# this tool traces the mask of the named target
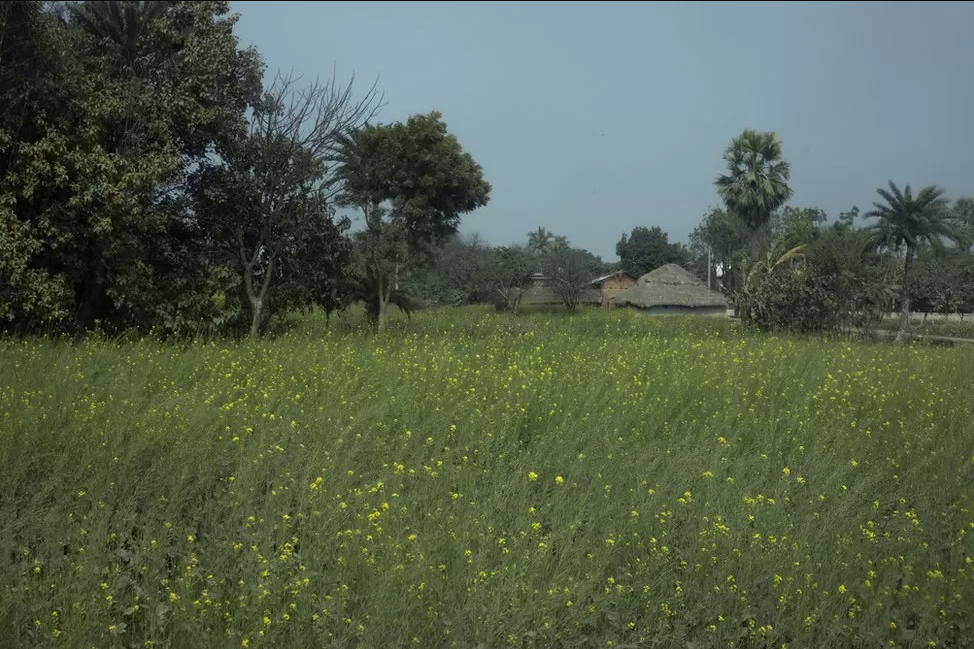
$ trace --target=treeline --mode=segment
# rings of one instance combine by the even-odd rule
[[[240,46],[232,30],[237,19],[226,2],[87,2],[79,3],[8,2],[0,4],[0,330],[15,333],[150,330],[179,333],[261,333],[276,314],[317,306],[332,312],[358,300],[365,303],[373,324],[380,329],[388,306],[399,301],[399,279],[426,262],[441,243],[455,233],[462,215],[488,202],[491,191],[479,165],[466,153],[436,111],[386,125],[375,122],[384,99],[375,85],[361,90],[335,78],[305,82],[293,76],[268,74],[257,50]]]
[[[705,215],[685,244],[671,241],[661,228],[639,225],[621,237],[616,247],[619,263],[609,263],[540,227],[520,243],[497,248],[457,234],[462,216],[488,203],[492,187],[435,110],[390,124],[378,121],[384,100],[379,88],[336,79],[310,80],[269,72],[256,49],[242,48],[233,32],[236,19],[227,2],[0,2],[0,333],[83,333],[90,330],[259,335],[277,315],[317,307],[330,314],[361,302],[374,328],[381,330],[388,308],[490,302],[514,312],[533,274],[545,275],[570,312],[593,277],[620,269],[636,277],[667,263],[681,264],[729,295],[745,323],[769,330],[818,331],[862,326],[897,308],[905,336],[911,311],[974,311],[974,264],[971,253],[974,199],[947,200],[936,185],[914,192],[890,182],[867,213],[855,208],[831,221],[820,209],[791,207],[790,168],[775,133],[745,130],[723,152],[727,169],[714,183],[723,205]]]
[[[536,279],[542,278],[570,313],[577,308],[582,293],[597,276],[614,271],[618,266],[583,248],[576,247],[566,238],[541,227],[527,235],[526,240],[503,246],[491,246],[477,234],[452,236],[436,253],[431,263],[409,278],[409,293],[412,304],[427,306],[459,306],[473,304],[493,304],[499,310],[517,312],[524,293]]]
[[[690,236],[697,267],[707,258],[711,273],[719,271],[723,288],[732,297],[743,322],[763,329],[802,332],[829,331],[872,326],[894,308],[900,312],[898,340],[906,339],[913,311],[965,312],[974,310],[974,198],[947,199],[941,187],[930,185],[915,193],[908,184],[901,189],[892,181],[875,191],[879,194],[871,209],[861,214],[857,206],[830,221],[824,212],[815,208],[798,208],[787,205],[792,196],[789,165],[783,157],[781,141],[775,133],[746,130],[728,145],[723,155],[727,170],[714,181],[724,207],[710,211]]]
[[[410,279],[415,304],[452,305],[491,303],[516,311],[517,298],[536,273],[558,281],[558,286],[584,287],[597,276],[621,270],[636,278],[668,263],[680,264],[731,299],[745,323],[762,329],[805,333],[871,327],[891,312],[906,307],[913,312],[974,313],[974,256],[971,249],[974,199],[964,197],[949,204],[937,187],[926,188],[915,196],[909,187],[882,189],[873,210],[862,215],[857,206],[830,219],[823,210],[786,205],[792,194],[784,181],[778,197],[765,200],[764,215],[741,216],[732,199],[722,207],[710,209],[689,235],[688,245],[672,241],[660,227],[636,226],[616,243],[618,262],[607,262],[543,228],[529,233],[525,242],[493,248],[476,235],[452,237],[423,272]],[[757,168],[783,171],[773,163],[781,155],[778,148],[751,159],[764,160]],[[750,188],[746,181],[735,186]],[[579,260],[570,264],[566,256]]]

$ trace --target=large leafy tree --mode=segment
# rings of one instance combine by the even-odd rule
[[[637,278],[666,264],[673,263],[683,265],[688,263],[688,255],[684,248],[678,244],[669,242],[668,234],[658,226],[647,228],[643,226],[636,226],[629,235],[623,234],[616,246],[616,254],[620,257],[621,268],[630,275]]]
[[[63,74],[61,51],[50,15],[44,12],[41,2],[0,2],[0,329],[28,329],[62,321],[70,311],[70,286],[66,280],[43,263],[53,238],[53,220],[48,207],[60,200],[58,193],[48,184],[39,182],[37,175],[45,171],[43,149],[51,150],[54,145],[47,134],[69,126],[68,118],[71,77]],[[53,110],[60,103],[61,111]]]
[[[359,275],[371,296],[365,303],[375,329],[382,330],[390,301],[408,272],[429,259],[429,251],[456,232],[462,215],[488,203],[491,187],[484,178],[480,165],[464,150],[455,136],[449,133],[440,113],[434,112],[424,115],[414,115],[405,122],[363,127],[344,139],[340,152],[341,204],[361,210],[365,230],[360,238],[361,260]]]
[[[956,200],[952,209],[953,215],[956,219],[974,229],[974,198],[970,197],[963,197]]]
[[[827,222],[827,214],[819,208],[802,208],[786,206],[774,214],[771,221],[771,234],[776,238],[780,238],[786,246],[791,247],[810,244],[820,233],[822,226]]]
[[[788,184],[790,177],[790,164],[782,158],[782,148],[780,138],[774,133],[746,129],[727,146],[723,156],[728,172],[719,175],[715,183],[719,194],[729,212],[741,219],[752,230],[757,230],[768,223],[773,213],[791,198],[792,192]]]
[[[4,204],[4,240],[19,268],[11,277],[34,296],[7,312],[16,326],[38,321],[37,305],[57,300],[43,309],[45,324],[57,319],[63,327],[85,330],[99,322],[110,328],[161,325],[171,329],[194,325],[208,307],[210,268],[188,205],[187,171],[244,128],[245,110],[259,87],[261,67],[256,51],[238,49],[228,2],[148,3],[86,3],[73,9],[45,2],[34,15],[31,65],[22,67],[17,83],[0,87],[0,102],[13,102],[18,121],[2,140],[4,172],[0,184],[0,204]],[[121,32],[112,30],[107,22],[115,8],[124,19]],[[7,43],[9,21],[4,21],[2,42]]]
[[[707,212],[699,224],[689,235],[690,249],[696,260],[695,264],[701,279],[722,277],[725,286],[731,291],[736,285],[735,281],[742,256],[747,249],[751,238],[751,234],[744,223],[724,209],[714,208]]]
[[[456,235],[448,238],[442,247],[436,251],[432,264],[418,270],[411,275],[410,282],[417,296],[429,304],[460,306],[466,304],[495,302],[494,290],[488,270],[494,251],[477,233],[466,235]]]
[[[152,53],[148,42],[151,32],[152,23],[163,16],[174,3],[165,1],[121,1],[87,0],[83,2],[70,2],[65,5],[69,15],[74,21],[99,39],[103,39],[118,54],[115,58],[117,65],[127,67],[130,72],[134,72],[144,55]]]
[[[974,256],[963,246],[940,252],[926,245],[918,251],[912,291],[911,305],[916,311],[944,313],[965,313],[974,310]]]
[[[910,325],[911,301],[917,251],[921,245],[927,244],[937,250],[943,249],[945,242],[963,243],[968,241],[969,229],[948,209],[949,203],[943,196],[944,190],[934,185],[924,187],[915,196],[908,184],[902,191],[890,180],[888,189],[878,188],[877,192],[883,201],[873,203],[874,209],[866,213],[864,217],[878,219],[871,229],[876,242],[898,251],[905,250],[900,283],[900,323],[895,341],[902,342],[907,338]]]

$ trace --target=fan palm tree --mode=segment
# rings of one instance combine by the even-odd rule
[[[723,157],[729,173],[719,175],[715,183],[718,193],[729,211],[743,220],[754,231],[768,223],[773,212],[787,202],[792,197],[792,191],[788,185],[790,174],[790,164],[782,158],[781,141],[775,133],[747,129],[739,136],[733,139],[726,149]]]
[[[967,241],[968,233],[965,225],[948,210],[948,201],[943,196],[944,191],[935,185],[927,186],[914,196],[908,184],[902,191],[890,180],[889,191],[878,187],[877,192],[885,203],[873,202],[874,209],[865,214],[864,218],[875,218],[879,221],[869,228],[876,244],[888,246],[897,251],[905,247],[905,256],[901,278],[900,295],[901,316],[899,329],[895,340],[903,343],[909,331],[911,307],[911,287],[918,247],[925,243],[937,249],[943,249],[945,240],[958,244]]]

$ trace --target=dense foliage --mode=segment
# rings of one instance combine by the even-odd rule
[[[817,208],[791,205],[791,168],[778,134],[748,128],[730,141],[722,154],[726,169],[714,182],[723,207],[708,211],[683,245],[658,226],[638,224],[616,244],[619,263],[609,263],[542,226],[528,233],[526,239],[495,247],[472,235],[459,236],[462,216],[488,203],[492,189],[481,168],[435,110],[390,123],[376,121],[384,100],[376,85],[362,89],[334,77],[305,83],[290,75],[268,75],[257,50],[239,46],[228,2],[10,2],[0,5],[0,331],[8,333],[156,330],[172,334],[259,335],[292,312],[320,308],[329,316],[361,302],[379,330],[391,305],[411,313],[424,306],[487,303],[515,312],[529,287],[545,286],[571,313],[595,277],[620,269],[636,278],[668,262],[683,265],[728,297],[746,323],[763,329],[814,332],[861,328],[898,309],[901,313],[900,337],[905,338],[913,310],[944,312],[974,310],[974,265],[971,254],[974,198],[959,198],[952,206],[936,185],[913,193],[890,182],[871,212],[848,211],[834,219]],[[773,257],[798,247],[801,254],[779,265]]]
[[[273,317],[317,305],[329,311],[344,308],[376,280],[354,248],[348,220],[336,218],[337,195],[355,192],[342,145],[376,115],[383,102],[374,85],[358,97],[352,84],[330,79],[300,85],[294,77],[278,75],[263,83],[264,66],[256,50],[241,48],[233,31],[236,19],[226,2],[87,2],[79,3],[10,2],[0,8],[0,278],[0,329],[14,332],[149,329],[188,333],[261,333]],[[385,153],[381,191],[398,215],[407,213],[411,238],[425,243],[455,228],[460,215],[487,202],[490,187],[439,118],[415,116],[402,126],[379,127],[377,132],[397,134],[397,158]]]
[[[488,203],[491,187],[484,178],[481,168],[448,131],[438,112],[416,115],[403,122],[386,125],[368,125],[355,129],[341,141],[338,155],[342,185],[338,196],[342,206],[357,208],[361,213],[365,227],[358,239],[358,262],[363,288],[361,295],[376,329],[381,330],[388,306],[400,288],[401,277],[428,260],[431,250],[456,233],[461,216]]]
[[[620,268],[634,278],[638,278],[664,265],[672,263],[686,266],[689,260],[689,255],[682,245],[677,243],[671,243],[667,233],[658,226],[650,228],[642,226],[636,226],[629,235],[623,234],[616,246],[616,253],[620,259]]]

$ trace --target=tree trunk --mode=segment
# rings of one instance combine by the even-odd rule
[[[268,263],[265,275],[259,289],[255,289],[253,279],[253,267],[246,269],[244,273],[245,286],[248,299],[250,303],[252,319],[249,334],[250,338],[255,338],[259,336],[263,313],[270,282],[271,275],[274,267],[273,257]]]
[[[263,302],[255,292],[252,269],[245,269],[244,276],[244,281],[247,298],[251,309],[251,324],[249,334],[250,338],[255,338],[259,335],[260,323],[260,319],[262,314]]]
[[[385,328],[386,313],[388,305],[391,286],[387,286],[390,282],[390,278],[384,278],[380,269],[377,268],[377,284],[378,286],[376,319],[374,324],[375,332],[380,334]]]
[[[386,322],[386,316],[388,305],[388,301],[380,297],[379,301],[376,325],[376,332],[380,333],[384,331]]]
[[[902,278],[900,326],[894,342],[901,343],[905,342],[909,332],[911,316],[911,284],[913,276],[913,270],[915,255],[915,247],[908,243],[906,252],[906,256]]]
[[[252,339],[258,337],[260,329],[260,320],[262,313],[262,301],[258,298],[251,298],[252,320],[249,335]]]

